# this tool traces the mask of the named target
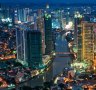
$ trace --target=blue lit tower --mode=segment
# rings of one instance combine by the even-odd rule
[[[50,14],[45,14],[44,18],[45,30],[45,54],[49,54],[47,55],[51,54],[51,53],[53,49],[53,45],[52,36],[52,19]]]
[[[23,64],[28,66],[29,67],[33,69],[36,68],[40,68],[40,66],[42,63],[42,39],[41,32],[38,30],[17,30],[16,32],[16,36],[17,50],[17,60]]]

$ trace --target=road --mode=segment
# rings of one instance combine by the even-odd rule
[[[64,67],[68,67],[68,62],[72,61],[71,60],[70,56],[68,55],[61,55],[57,54],[54,60],[52,66],[51,64],[50,68],[46,73],[34,78],[26,83],[24,84],[30,86],[31,86],[31,87],[43,85],[43,82],[52,80],[52,78],[53,78],[60,73],[61,73],[64,68]],[[65,38],[65,35],[64,34],[60,35],[62,34],[58,34],[58,37],[57,35],[55,43],[56,47],[56,52],[69,52],[68,44]],[[21,88],[21,85],[20,86]]]

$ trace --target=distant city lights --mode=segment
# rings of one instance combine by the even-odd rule
[[[4,19],[1,19],[3,23],[4,22],[12,22],[12,19],[8,18]]]
[[[72,29],[73,24],[74,23],[70,21],[65,27],[65,29]]]

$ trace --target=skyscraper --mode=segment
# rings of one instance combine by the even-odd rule
[[[41,32],[38,30],[31,30],[33,31],[29,30],[31,31],[26,31],[26,37],[27,41],[26,39],[27,43],[27,58],[28,60],[27,61],[29,66],[35,68],[39,68],[42,63],[42,39]]]
[[[53,48],[52,34],[52,19],[50,14],[45,14],[44,18],[45,30],[45,54],[49,54],[48,55],[52,52]]]
[[[42,39],[41,32],[37,30],[18,30],[17,28],[16,35],[17,51],[17,60],[23,64],[24,64],[28,66],[33,69],[34,68],[39,68],[39,67],[42,63]]]
[[[96,70],[96,28],[94,28],[94,70]]]
[[[95,44],[96,41],[94,36],[95,34],[94,35],[94,31],[96,28],[96,23],[84,22],[82,22],[82,59],[85,60],[83,59],[88,60],[87,63],[88,61],[93,64],[90,66],[93,67],[95,66],[96,69],[96,62],[95,59],[96,61],[95,56],[96,58],[95,53],[95,46],[96,42]],[[94,66],[92,66],[92,65],[93,65]]]
[[[75,40],[74,41],[77,46],[78,43],[78,31],[80,31],[81,27],[80,29],[81,22],[83,18],[81,14],[78,12],[76,12],[74,16],[74,27],[75,31],[74,32],[74,36]]]
[[[25,36],[26,36],[24,32],[24,30],[20,30],[18,27],[16,30],[16,39],[17,53],[17,59],[20,63],[24,64],[28,64],[26,62],[26,54],[25,51],[26,53],[26,48],[25,48],[27,43],[25,43]]]
[[[39,9],[38,12],[37,25],[37,29],[40,30],[40,31],[42,35],[42,54],[45,54],[45,38],[44,25],[44,21],[43,14],[41,9]]]
[[[82,33],[81,27],[81,23],[83,19],[81,15],[76,15],[74,19],[75,19],[74,22],[75,26],[74,24],[75,27],[73,28],[75,28],[74,35],[75,40],[74,41],[75,44],[78,49],[77,55],[77,59],[80,60],[82,59],[81,55],[82,57],[81,53],[82,55],[81,51],[82,53],[82,38],[81,31]]]

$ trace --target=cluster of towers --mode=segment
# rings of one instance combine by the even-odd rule
[[[39,16],[37,18],[36,22],[34,22],[34,28],[28,28],[30,27],[24,28],[23,29],[23,30],[19,28],[17,28],[16,33],[17,53],[17,60],[23,64],[29,66],[31,68],[39,68],[42,64],[42,56],[45,55],[51,55],[52,52],[54,47],[53,48],[54,44],[53,46],[52,31],[52,20],[51,15],[47,13],[42,16],[40,10],[39,12]]]

